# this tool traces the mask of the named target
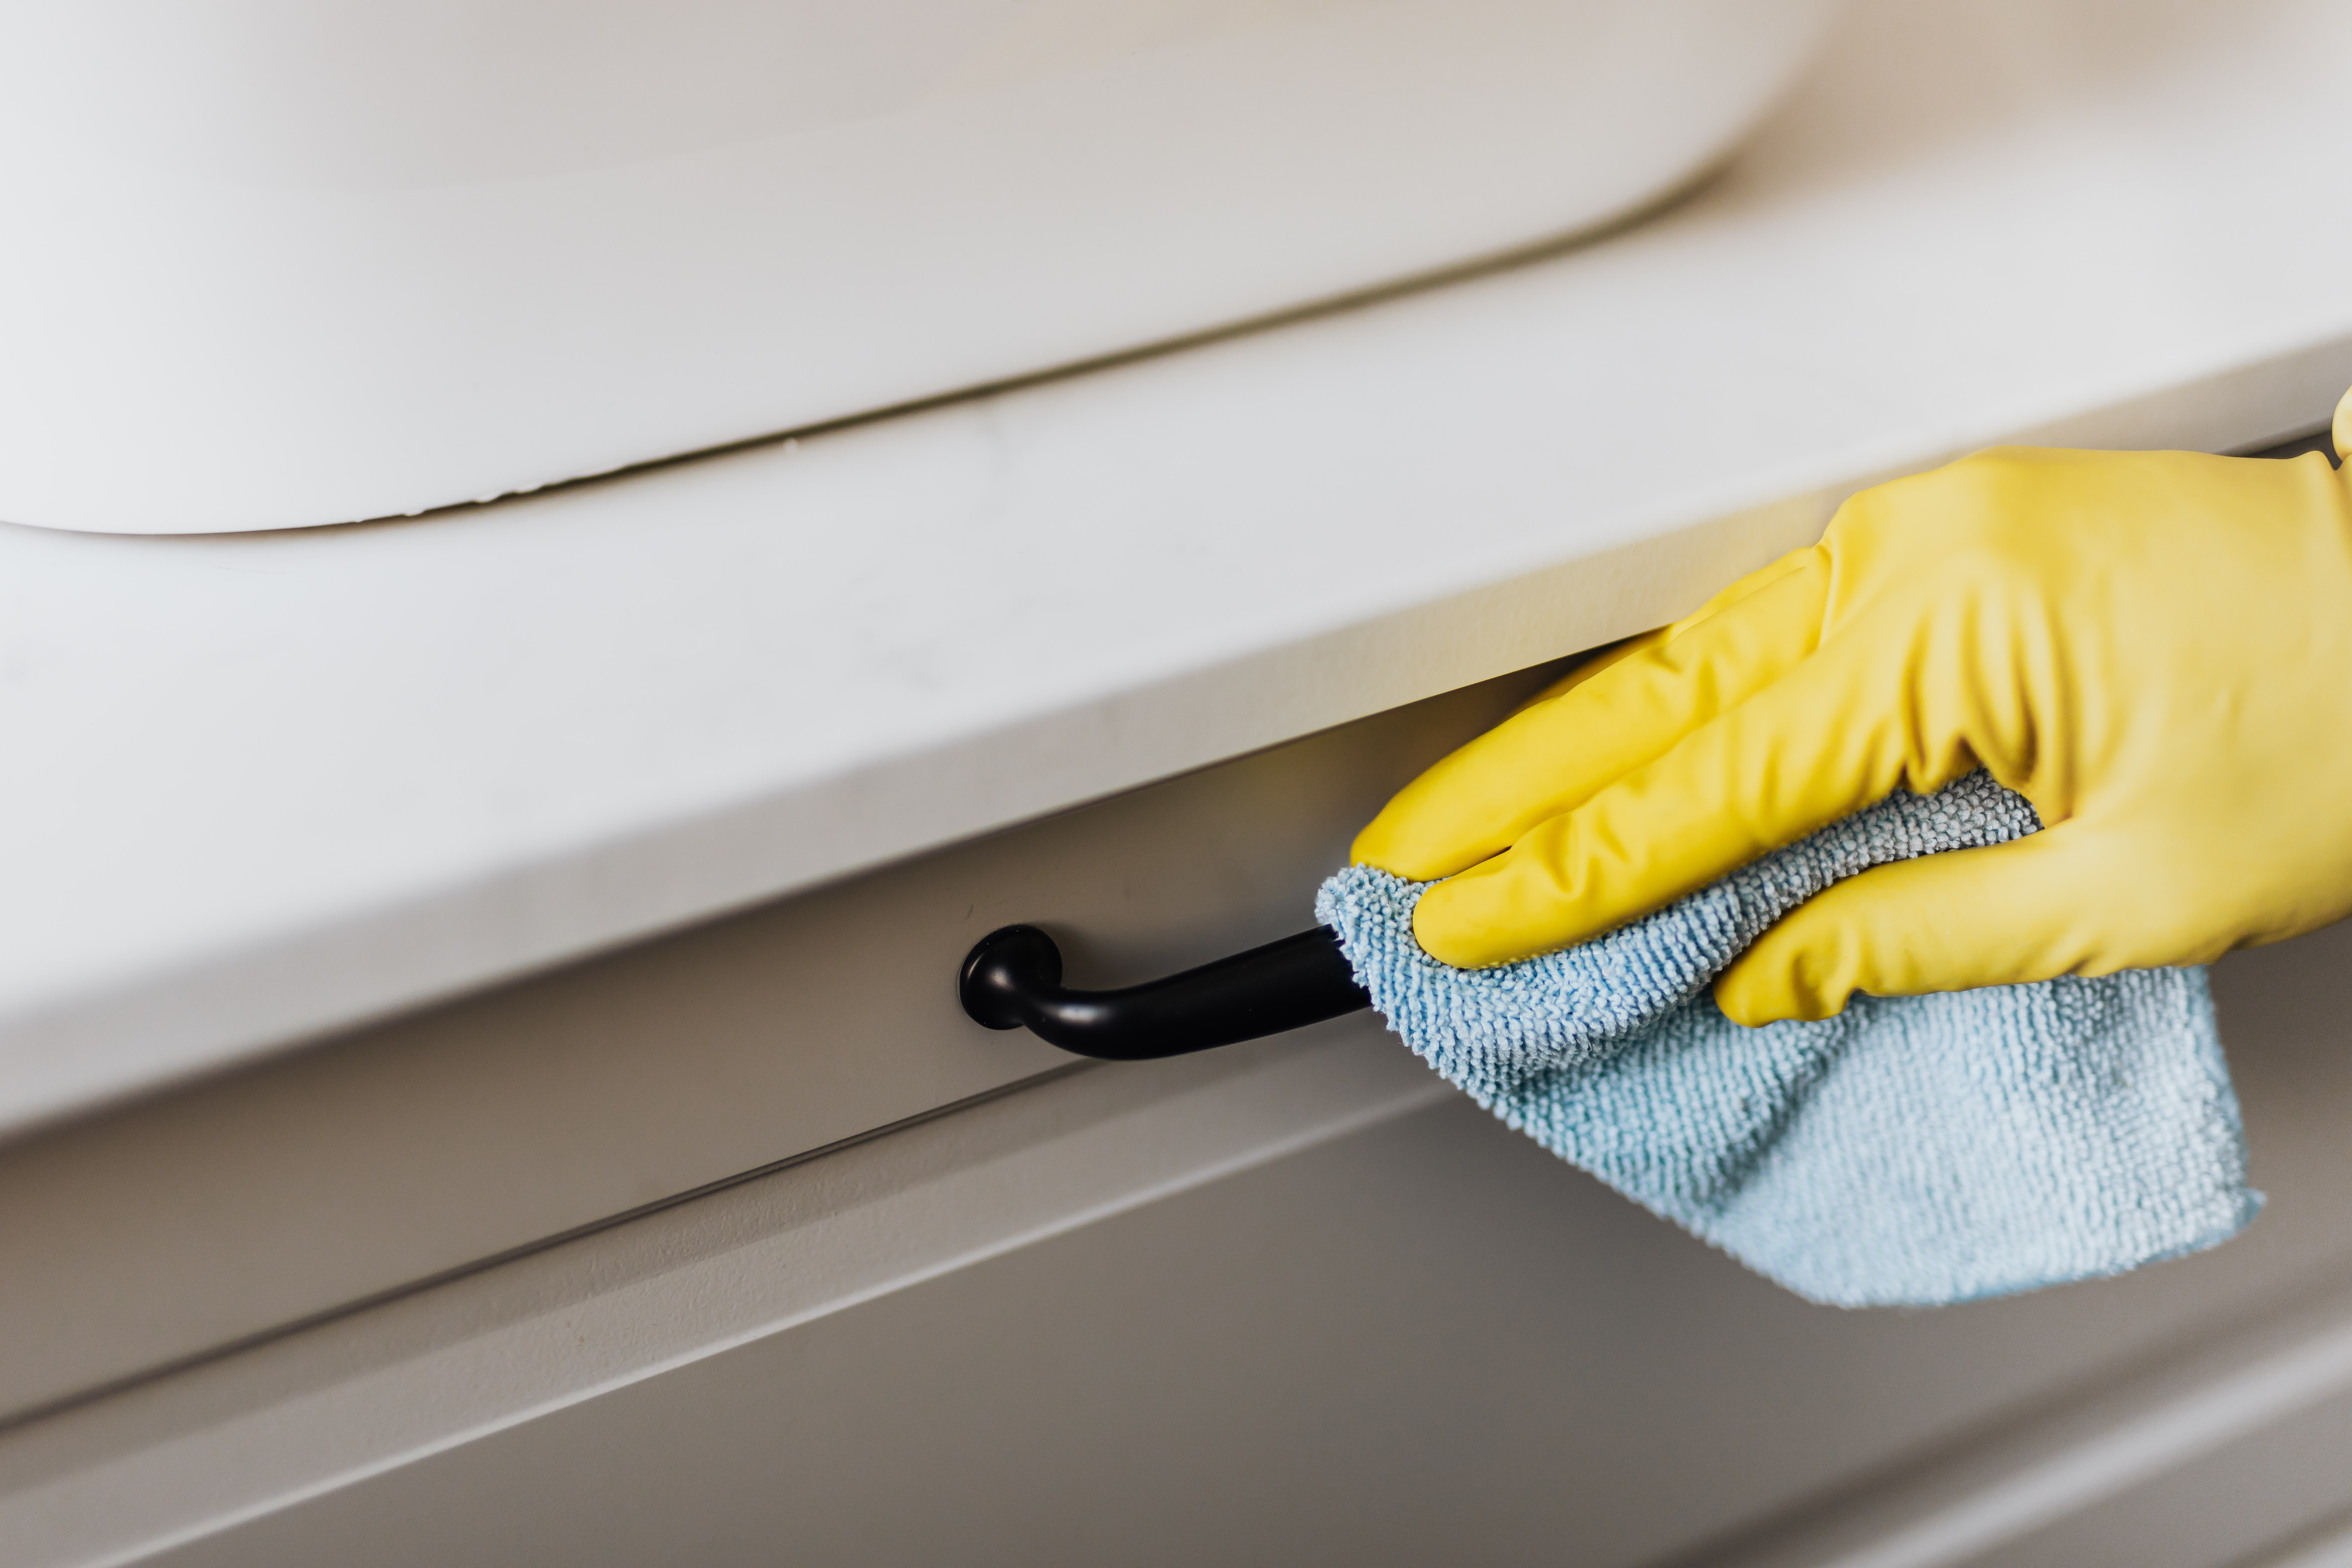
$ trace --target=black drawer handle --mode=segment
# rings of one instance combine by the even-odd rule
[[[1015,925],[994,931],[971,950],[959,977],[959,997],[969,1016],[993,1029],[1026,1026],[1049,1042],[1077,1054],[1111,1060],[1139,1060],[1179,1055],[1266,1036],[1370,1006],[1370,997],[1359,986],[1330,928],[1321,927],[1161,979],[1114,991],[1075,991],[1061,987],[1062,958],[1052,938],[1034,927]]]

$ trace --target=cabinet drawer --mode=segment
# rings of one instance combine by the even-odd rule
[[[1297,1067],[1319,1048],[1306,1037],[1070,1079],[819,1160],[88,1407],[0,1446],[0,1561],[39,1527],[36,1477],[78,1452],[88,1468],[48,1493],[47,1520],[73,1521],[83,1551],[18,1552],[26,1563],[89,1562],[89,1519],[136,1516],[206,1468],[229,1474],[202,1522],[145,1542],[215,1535],[159,1557],[175,1568],[539,1563],[1062,1564],[1569,1563],[1579,1568],[1925,1568],[2127,1563],[2137,1568],[2242,1568],[2352,1503],[2351,1059],[2344,1016],[2352,926],[2224,961],[2215,984],[2268,1210],[2243,1238],[2123,1278],[1924,1312],[1811,1307],[1600,1185],[1461,1100],[763,1332],[729,1334],[575,1400],[324,1474],[281,1475],[267,1499],[247,1479],[289,1430],[304,1459],[430,1406],[434,1421],[529,1354],[529,1335],[462,1343],[415,1321],[434,1296],[530,1298],[532,1274],[568,1267],[593,1298],[570,1297],[541,1342],[563,1359],[594,1361],[620,1338],[658,1338],[710,1295],[757,1296],[828,1250],[787,1220],[758,1258],[688,1287],[695,1215],[842,1167],[834,1193],[901,1146],[1079,1095],[1262,1056]],[[165,1449],[108,1469],[87,1461],[113,1404],[112,1433]],[[1037,1184],[965,1167],[965,1213]],[[1431,1080],[1365,1017],[1355,1020],[1368,1060]],[[305,1393],[299,1341],[343,1338],[309,1355],[334,1388]],[[1273,1095],[1262,1079],[1214,1114],[1246,1121]],[[375,1346],[376,1395],[347,1397]],[[195,1428],[188,1453],[156,1436]]]
[[[45,1132],[0,1151],[0,1344],[38,1349],[0,1359],[0,1415],[26,1409],[611,1219],[1071,1064],[1025,1032],[992,1033],[964,1018],[952,994],[958,962],[981,933],[1018,920],[1054,930],[1077,984],[1119,984],[1307,928],[1317,882],[1342,859],[1349,836],[1397,785],[1547,679],[1549,668],[1486,683],[294,1052],[240,1072]]]

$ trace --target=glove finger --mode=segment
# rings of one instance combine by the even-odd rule
[[[1415,931],[1426,952],[1448,963],[1474,967],[1507,962],[1586,940],[1696,890],[1735,868],[1881,798],[1906,781],[1923,793],[1977,765],[1948,713],[1939,730],[1910,695],[1914,675],[1889,627],[1863,626],[1800,661],[1786,676],[1683,737],[1670,751],[1523,834],[1508,850],[1471,867],[1425,894],[1416,910]],[[1916,612],[1899,605],[1890,612],[1895,625],[1909,626]]]
[[[1675,623],[1608,645],[1580,661],[1567,673],[1520,702],[1512,710],[1511,717],[1559,697],[1623,660],[1665,642],[1684,623]]]
[[[1537,826],[1580,805],[1797,665],[1816,644],[1830,574],[1828,561],[1817,547],[1795,552],[1718,595],[1713,612],[1695,616],[1581,679],[1573,675],[1559,695],[1530,706],[1431,767],[1391,801],[1356,839],[1351,858],[1420,881],[1448,876],[1504,851]]]
[[[1818,547],[1808,547],[1789,553],[1743,576],[1708,600],[1698,610],[1667,626],[1606,647],[1521,703],[1515,713],[1565,694],[1625,658],[1671,639],[1793,572],[1804,571],[1821,552]]]
[[[1790,912],[1716,978],[1714,994],[1725,1014],[1743,1025],[1834,1016],[1857,991],[1877,995],[1911,995],[2042,980],[2066,973],[2101,973],[2168,961],[2112,925],[2116,882],[2112,848],[2077,824],[2065,824],[2005,845],[1951,852],[1880,867],[1838,884]]]

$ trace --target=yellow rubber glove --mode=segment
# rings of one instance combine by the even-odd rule
[[[1782,920],[1717,981],[1718,1004],[1743,1024],[1835,1015],[1853,992],[1904,994],[2188,963],[2310,931],[2352,912],[2352,489],[2317,453],[2290,460],[2007,448],[1858,494],[1838,510],[1822,542],[1744,579],[1687,620],[1630,644],[1429,770],[1391,802],[1356,840],[1355,858],[1414,879],[1451,878],[1422,899],[1414,931],[1433,956],[1463,967],[1507,962],[1599,935],[1905,786],[1927,793],[1979,765],[2033,804],[2046,829],[2011,844],[1889,864],[1840,883]],[[2337,415],[2338,450],[2352,446],[2352,394]]]

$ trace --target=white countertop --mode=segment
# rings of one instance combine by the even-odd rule
[[[2239,447],[2315,426],[2352,375],[2352,11],[2315,0],[2210,5],[2005,0],[1928,7],[1890,0],[1859,9],[1822,69],[1727,176],[1646,226],[1578,250],[1339,313],[844,431],[400,523],[289,534],[136,540],[0,528],[0,1129],[33,1121],[1591,645],[1682,612],[1728,576],[1809,537],[1852,487],[1998,439]]]

